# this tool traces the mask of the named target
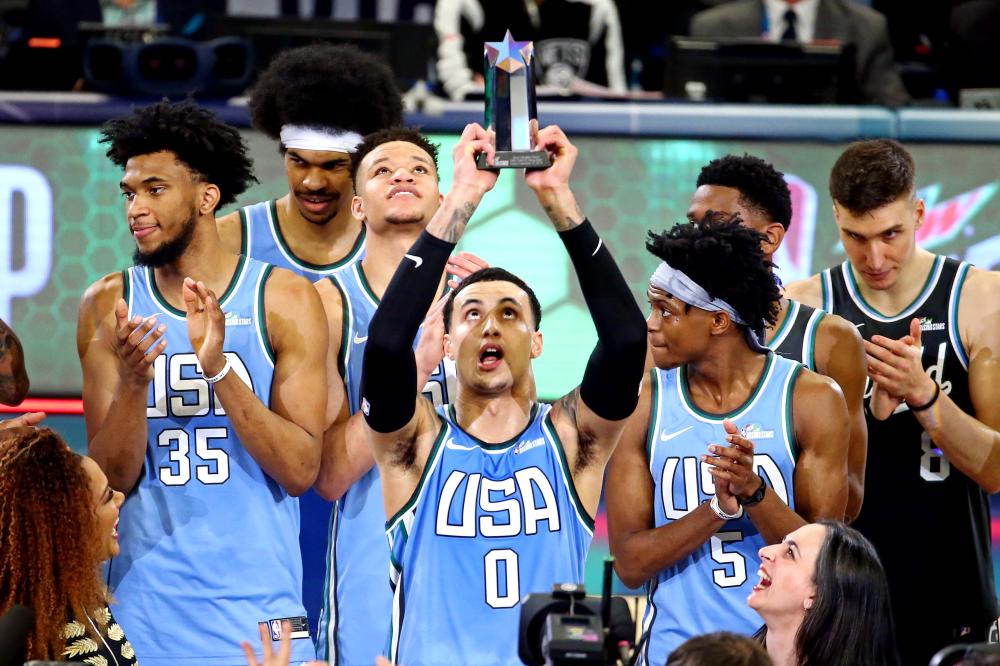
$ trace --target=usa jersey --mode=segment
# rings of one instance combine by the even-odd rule
[[[744,404],[726,415],[708,414],[697,408],[688,392],[686,367],[651,371],[653,395],[647,442],[648,465],[654,482],[654,511],[656,527],[678,520],[715,495],[713,478],[700,458],[711,443],[726,445],[723,419],[733,420],[743,435],[755,443],[754,470],[782,500],[794,509],[794,471],[796,452],[791,408],[793,387],[802,365],[769,353],[758,385]],[[751,635],[763,624],[758,614],[745,603],[755,583],[760,562],[758,552],[766,543],[747,516],[727,522],[717,533],[687,556],[658,574],[646,584],[648,603],[643,620],[643,636],[640,644],[641,664],[664,664],[670,653],[691,636],[722,630]]]
[[[966,636],[980,641],[997,612],[990,544],[990,507],[988,493],[948,460],[903,402],[884,422],[876,419],[866,410],[868,445],[864,503],[854,526],[874,544],[885,570],[893,604],[898,635],[909,637],[899,645],[903,663],[926,663],[937,650]],[[866,340],[877,334],[895,339],[908,335],[912,318],[920,318],[923,367],[962,412],[975,414],[969,387],[969,357],[958,331],[958,310],[962,288],[971,265],[938,255],[918,296],[898,314],[886,315],[866,303],[848,262],[822,272],[824,307],[856,325]],[[941,570],[934,585],[927,584],[925,572]],[[900,498],[906,498],[908,510],[897,511]],[[872,391],[870,379],[866,386],[866,402]]]
[[[409,666],[521,664],[518,654],[519,600],[531,592],[548,593],[556,583],[583,583],[585,557],[593,534],[593,521],[579,501],[562,445],[550,417],[550,405],[534,404],[525,431],[505,443],[484,443],[458,427],[454,407],[438,408],[442,427],[411,499],[385,524],[391,550],[393,595],[392,626],[388,652],[391,661]]]
[[[767,345],[777,354],[801,363],[810,370],[816,371],[815,352],[817,331],[820,323],[826,314],[823,310],[813,308],[793,300],[789,299],[785,317],[776,330]]]
[[[212,386],[204,378],[188,338],[185,314],[170,305],[158,291],[151,268],[133,267],[123,273],[124,293],[130,316],[153,317],[166,326],[167,349],[156,359],[147,402],[148,438],[141,478],[122,506],[120,521],[120,555],[109,564],[110,589],[119,603],[114,611],[144,665],[184,664],[201,665],[245,664],[239,641],[257,641],[260,621],[279,628],[281,619],[290,619],[293,630],[293,659],[301,662],[314,657],[301,598],[301,564],[298,546],[299,516],[297,500],[264,472],[242,444]],[[234,372],[266,406],[269,402],[274,364],[266,328],[262,294],[273,267],[242,257],[230,284],[218,301],[225,314],[225,352]]]
[[[293,253],[282,232],[278,220],[276,200],[270,200],[245,206],[239,210],[242,232],[242,254],[257,260],[288,269],[313,281],[340,271],[357,262],[364,256],[365,246],[365,227],[363,226],[352,248],[345,257],[336,262],[328,264],[313,264],[298,257]]]
[[[389,562],[384,530],[385,512],[378,469],[374,466],[337,501],[331,518],[323,610],[318,631],[318,654],[330,663],[369,666],[385,648],[391,612],[391,592],[387,578]],[[379,303],[366,278],[360,262],[356,263],[330,279],[342,294],[343,320],[340,366],[343,372],[350,412],[355,414],[360,408],[360,383],[369,323]],[[446,358],[425,385],[424,395],[436,405],[446,404],[455,389],[454,363]]]

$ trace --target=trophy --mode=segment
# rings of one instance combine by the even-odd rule
[[[517,168],[546,168],[552,165],[546,150],[532,150],[532,139],[538,128],[534,82],[534,71],[533,45],[531,41],[516,42],[508,29],[502,42],[486,42],[484,51],[485,95],[485,124],[495,132],[495,157],[493,165],[487,164],[485,152],[478,155],[477,166],[481,169]]]

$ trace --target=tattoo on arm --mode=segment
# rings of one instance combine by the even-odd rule
[[[551,205],[547,205],[543,206],[544,210],[558,232],[566,231],[580,225],[584,219],[584,215],[578,203],[576,205],[576,219],[572,216],[568,215],[564,217],[560,217],[557,208]]]
[[[475,211],[476,207],[472,202],[464,202],[454,211],[443,232],[443,240],[452,243],[457,243],[465,229],[466,226]]]

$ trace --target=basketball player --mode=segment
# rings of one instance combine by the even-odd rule
[[[870,410],[886,420],[868,416],[869,447],[864,506],[855,525],[876,547],[889,580],[903,664],[926,664],[937,649],[955,641],[984,641],[986,628],[997,615],[990,547],[989,493],[1000,491],[1000,319],[1000,275],[916,247],[915,236],[924,219],[925,203],[916,197],[914,160],[901,144],[887,139],[852,143],[836,161],[829,180],[834,213],[848,261],[788,287],[790,297],[842,316],[860,329],[868,353]]]
[[[467,126],[454,151],[454,185],[395,273],[370,324],[363,366],[361,409],[365,416],[365,431],[380,470],[393,568],[394,601],[388,658],[412,666],[427,664],[517,664],[518,603],[524,594],[549,591],[556,582],[580,582],[601,489],[604,466],[635,403],[645,352],[641,315],[611,255],[577,206],[568,181],[578,152],[557,126],[541,129],[535,142],[553,156],[551,169],[527,172],[525,181],[534,190],[567,248],[600,338],[580,385],[552,406],[535,403],[530,361],[542,352],[539,303],[524,281],[501,269],[491,268],[470,275],[451,294],[443,312],[448,329],[444,351],[458,365],[458,392],[448,407],[437,408],[416,393],[412,339],[438,288],[448,256],[485,193],[495,185],[497,173],[476,169],[475,154],[485,152],[491,161],[493,150],[486,131],[476,124]]]
[[[318,631],[318,655],[334,664],[371,664],[386,646],[391,612],[391,592],[385,575],[390,565],[385,538],[385,518],[379,474],[370,448],[361,433],[347,437],[363,424],[359,414],[351,424],[345,420],[360,409],[361,368],[370,321],[395,270],[441,204],[437,167],[437,147],[412,128],[392,128],[370,134],[355,152],[351,176],[357,193],[352,202],[352,213],[367,226],[367,246],[364,259],[315,284],[327,314],[329,342],[327,368],[329,397],[327,419],[334,422],[325,433],[321,469],[314,488],[324,497],[338,502],[331,520],[323,612]],[[422,328],[417,353],[421,367],[416,384],[435,405],[446,404],[455,397],[455,364],[442,362],[440,351],[433,353],[435,334],[424,335],[429,328],[437,328],[437,321]],[[447,272],[464,276],[486,264],[466,252],[449,259]],[[441,319],[441,307],[432,308],[429,318]],[[444,274],[440,275],[439,286],[444,287]]]
[[[790,531],[814,519],[841,519],[847,499],[846,467],[848,412],[837,383],[761,346],[754,332],[762,322],[774,325],[780,294],[761,249],[762,237],[736,220],[677,225],[666,233],[650,234],[646,248],[663,261],[652,277],[647,293],[652,307],[646,324],[655,364],[610,467],[607,494],[610,545],[619,575],[630,588],[646,582],[648,601],[640,648],[642,664],[662,664],[676,647],[692,636],[721,630],[752,634],[761,622],[745,601],[755,582],[761,546],[778,542]]]
[[[802,363],[809,369],[834,379],[843,391],[850,415],[850,444],[848,454],[848,499],[846,517],[849,522],[857,516],[862,504],[867,437],[863,401],[866,373],[865,355],[861,337],[853,325],[841,318],[781,296],[775,325],[766,328],[765,344],[780,355]],[[710,162],[701,169],[687,215],[690,221],[700,220],[710,211],[723,214],[737,214],[746,226],[765,236],[761,246],[766,261],[770,262],[780,246],[792,219],[792,206],[790,192],[782,174],[766,161],[751,155],[727,155]]]
[[[83,394],[90,455],[104,468],[112,486],[128,494],[120,515],[121,554],[110,563],[110,588],[121,605],[115,610],[144,664],[244,664],[239,642],[264,623],[279,630],[283,619],[291,621],[294,658],[298,663],[314,657],[302,600],[297,496],[312,485],[319,465],[325,391],[326,328],[318,295],[307,279],[224,250],[213,213],[241,193],[252,179],[251,164],[239,133],[192,103],[163,102],[109,123],[101,132],[111,160],[125,170],[120,184],[137,265],[99,280],[88,289],[81,302],[77,342],[83,370]]]
[[[290,190],[279,199],[252,204],[219,219],[219,233],[227,249],[302,274],[314,281],[343,268],[364,255],[365,226],[351,214],[352,185],[350,176],[351,154],[369,132],[399,124],[402,120],[402,104],[391,70],[379,59],[346,45],[315,44],[283,52],[263,71],[250,94],[249,107],[253,126],[278,141]]]

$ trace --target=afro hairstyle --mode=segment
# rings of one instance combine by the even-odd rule
[[[771,271],[773,264],[765,259],[761,246],[763,235],[741,224],[738,216],[723,220],[707,218],[691,224],[686,222],[660,233],[648,231],[646,249],[675,269],[684,273],[699,285],[714,299],[721,299],[729,303],[755,331],[761,324],[774,325],[779,311],[780,293]]]
[[[792,207],[790,191],[782,173],[778,171],[769,163],[755,156],[744,154],[743,156],[729,155],[713,160],[703,167],[697,179],[696,186],[704,185],[730,187],[740,192],[740,201],[747,207],[780,224],[787,230],[792,219]]]
[[[102,127],[100,142],[108,144],[107,157],[123,169],[130,158],[162,151],[170,151],[192,171],[196,180],[214,184],[219,188],[220,198],[217,208],[233,203],[256,179],[253,174],[253,163],[247,152],[247,147],[238,130],[222,122],[211,112],[198,106],[192,101],[164,102],[136,109],[128,116],[109,121]]]
[[[250,93],[249,108],[253,126],[274,139],[279,139],[282,125],[289,124],[313,127],[324,127],[350,131],[365,135],[380,129],[402,123],[402,98],[395,84],[393,73],[383,61],[352,46],[320,43],[288,50],[279,54],[260,75]]]
[[[386,143],[398,141],[411,143],[423,150],[431,157],[437,174],[438,169],[438,145],[431,142],[415,128],[399,126],[394,126],[374,132],[365,137],[363,142],[359,145],[352,155],[350,170],[351,179],[357,193],[357,176],[360,165],[365,157],[379,146]]]

